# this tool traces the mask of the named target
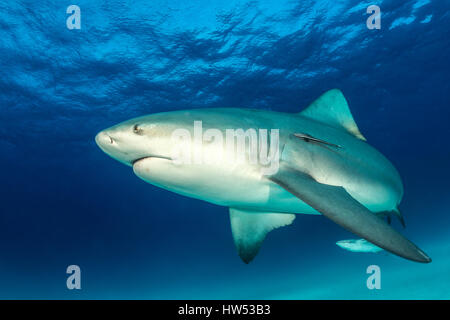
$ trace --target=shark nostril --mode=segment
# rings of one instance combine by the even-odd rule
[[[110,143],[113,144],[114,142],[114,140],[109,136],[108,136],[110,140]]]

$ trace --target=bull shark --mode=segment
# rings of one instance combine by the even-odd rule
[[[380,216],[393,214],[400,217],[398,206],[404,193],[402,181],[395,167],[378,151],[368,144],[355,123],[344,95],[337,89],[331,89],[323,94],[300,113],[285,113],[261,110],[234,108],[195,109],[158,113],[135,118],[118,124],[98,133],[95,139],[99,147],[111,157],[132,168],[135,174],[146,182],[182,195],[198,199],[229,208],[232,235],[239,255],[244,262],[248,263],[256,256],[265,237],[271,230],[292,224],[297,214],[315,214],[322,215],[344,228],[378,247],[409,260],[425,263],[431,262],[429,256],[387,223]],[[278,129],[278,136],[271,136],[261,147],[269,148],[276,144],[277,167],[273,170],[264,172],[261,168],[267,168],[267,164],[242,161],[179,162],[174,156],[174,145],[181,146],[189,145],[189,150],[201,156],[221,155],[220,159],[236,159],[236,152],[244,152],[248,161],[250,148],[240,149],[226,147],[222,144],[212,143],[211,137],[191,140],[174,140],[174,132],[181,131],[195,135],[195,124],[200,121],[203,127],[214,131],[216,137],[232,128]]]

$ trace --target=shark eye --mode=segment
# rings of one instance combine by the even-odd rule
[[[139,126],[138,124],[135,124],[133,128],[133,132],[136,134],[142,134],[142,130],[143,131]]]

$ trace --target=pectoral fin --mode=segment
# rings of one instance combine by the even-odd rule
[[[249,263],[257,254],[261,245],[267,234],[269,232],[274,229],[291,224],[295,218],[295,214],[293,214],[258,212],[246,211],[234,208],[230,208],[230,219],[233,238],[240,257],[245,263]]]
[[[288,168],[282,168],[270,179],[321,213],[328,218],[346,229],[380,247],[404,258],[419,262],[431,262],[431,260],[424,252],[357,201],[342,187],[323,184],[319,183],[309,176],[298,171]]]

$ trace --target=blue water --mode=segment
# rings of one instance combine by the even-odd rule
[[[449,194],[450,168],[449,128],[450,110],[450,1],[296,1],[271,0],[250,2],[231,0],[165,1],[108,1],[78,0],[73,2],[57,1],[2,1],[0,7],[0,298],[88,298],[215,299],[220,298],[283,299],[413,299],[450,299],[450,205]],[[334,242],[354,236],[321,216],[299,215],[293,225],[270,233],[254,261],[247,266],[238,257],[231,236],[227,209],[158,189],[137,178],[130,169],[105,155],[93,142],[96,132],[129,118],[154,112],[199,107],[245,107],[297,113],[322,93],[336,86],[344,92],[358,126],[371,145],[380,150],[396,165],[404,181],[405,193],[401,206],[408,227],[402,231],[434,259],[431,264],[418,264],[387,254],[359,254],[341,250]],[[66,266],[74,264],[81,266],[81,290],[66,289]],[[381,30],[368,30],[366,7],[374,3],[381,7]],[[66,9],[71,3],[81,7],[81,30],[68,30]],[[368,290],[366,268],[373,264],[381,267],[381,290]]]

